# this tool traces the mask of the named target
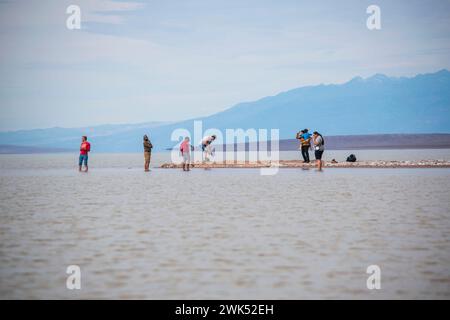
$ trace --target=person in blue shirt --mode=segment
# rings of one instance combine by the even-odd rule
[[[301,130],[297,135],[297,139],[299,139],[301,144],[301,150],[302,156],[304,160],[304,163],[310,163],[309,152],[311,140],[311,135],[308,131],[308,129],[303,129],[305,130]]]
[[[312,136],[308,131],[308,129],[304,129],[303,132],[302,136],[304,140],[309,141],[310,141]]]

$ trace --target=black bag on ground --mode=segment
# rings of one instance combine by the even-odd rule
[[[349,162],[356,162],[356,156],[354,154],[350,154],[347,158],[346,161]]]

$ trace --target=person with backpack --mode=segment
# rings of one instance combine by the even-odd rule
[[[149,172],[150,171],[149,168],[151,157],[151,151],[153,147],[153,146],[149,139],[147,135],[144,135],[143,139],[144,157],[144,170],[145,172]]]
[[[322,162],[322,157],[324,150],[324,139],[322,135],[316,131],[314,131],[313,134],[313,140],[315,152],[315,156],[317,169],[318,171],[322,171],[323,161]]]

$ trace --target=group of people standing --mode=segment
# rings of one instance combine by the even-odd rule
[[[323,164],[322,157],[324,150],[325,141],[321,134],[316,131],[315,130],[311,136],[308,129],[304,129],[297,133],[296,137],[300,142],[300,149],[305,163],[310,163],[309,150],[314,147],[315,156],[317,169],[321,172]],[[180,154],[182,158],[182,165],[183,171],[190,171],[191,158],[190,156],[194,148],[190,143],[190,138],[186,136],[180,146]],[[87,136],[82,136],[79,159],[79,171],[82,171],[83,164],[85,168],[84,172],[88,172],[88,153],[90,152],[91,146],[87,140]],[[215,134],[210,136],[205,136],[201,141],[201,146],[203,154],[203,160],[208,162],[214,153],[214,149],[212,148],[212,144],[216,139]],[[143,135],[144,161],[144,171],[146,172],[150,171],[149,167],[151,158],[151,153],[153,146],[147,135]]]
[[[325,142],[323,137],[318,131],[314,131],[312,135],[310,134],[308,129],[304,129],[297,133],[296,139],[300,140],[300,149],[305,163],[310,163],[310,159],[309,154],[310,149],[314,148],[317,169],[321,172],[323,164],[322,157],[324,150],[324,146]]]
[[[91,145],[87,140],[87,136],[82,136],[80,148],[79,163],[79,172],[88,172],[88,154],[91,149]],[[190,143],[190,138],[186,136],[180,146],[180,153],[183,159],[182,163],[183,165],[183,171],[190,171],[190,166],[191,160],[190,155],[194,148]],[[216,139],[215,134],[210,136],[206,136],[201,140],[201,144],[202,150],[204,157],[204,161],[208,162],[214,153],[214,149],[212,148],[212,144]],[[147,172],[151,170],[149,168],[151,159],[151,154],[153,146],[150,140],[146,134],[143,137],[144,161],[144,171]],[[83,171],[83,164],[85,169]]]

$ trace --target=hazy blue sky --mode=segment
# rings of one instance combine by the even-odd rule
[[[380,0],[304,1],[227,0],[223,1],[206,0],[158,1],[62,0],[0,1],[0,130],[62,126],[66,127],[111,123],[122,123],[167,120],[178,120],[215,113],[240,102],[252,100],[300,86],[324,83],[342,83],[357,75],[365,77],[377,73],[399,76],[436,71],[443,68],[450,69],[450,1]],[[381,6],[382,30],[371,31],[366,28],[367,8],[371,3]],[[66,25],[66,9],[72,3],[81,7],[81,30],[67,30]]]

